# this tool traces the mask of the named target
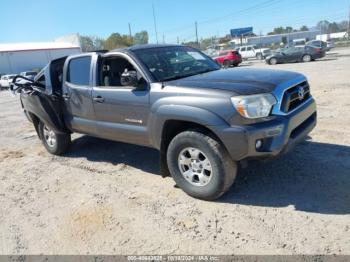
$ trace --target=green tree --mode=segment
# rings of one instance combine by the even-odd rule
[[[293,32],[293,28],[289,26],[288,26],[285,28],[280,26],[280,27],[273,28],[275,29],[273,31],[268,33],[268,35],[283,34]]]
[[[104,41],[103,39],[95,36],[80,36],[80,44],[83,52],[89,52],[103,49],[103,45]]]
[[[335,22],[329,24],[327,32],[330,33],[335,33],[340,31],[338,24]]]
[[[326,20],[321,20],[323,21],[319,21],[316,26],[316,27],[322,34],[326,34],[328,31],[329,26],[330,22]]]
[[[149,39],[148,32],[144,30],[140,32],[139,32],[134,35],[134,44],[148,44]]]
[[[212,38],[204,38],[206,39],[201,39],[200,44],[201,48],[204,49],[205,49],[212,45],[214,41],[213,40]]]
[[[104,42],[103,47],[104,45],[104,49],[111,50],[118,48],[130,46],[133,44],[133,39],[131,38],[127,35],[122,35],[118,33],[112,33]]]
[[[300,27],[300,31],[309,31],[309,28],[305,25],[304,25]]]
[[[94,50],[93,39],[92,41],[91,37],[87,36],[80,36],[80,44],[83,52],[87,52],[94,51]]]

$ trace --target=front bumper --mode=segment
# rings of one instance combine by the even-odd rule
[[[264,158],[273,157],[289,150],[308,135],[316,125],[317,120],[316,103],[312,97],[294,111],[287,115],[275,115],[272,120],[255,124],[240,126],[224,127],[226,128],[215,127],[213,131],[217,134],[227,149],[233,160],[238,161],[248,158]],[[262,146],[257,149],[256,144],[257,140],[262,140]]]

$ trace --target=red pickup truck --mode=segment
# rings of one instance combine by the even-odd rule
[[[232,50],[225,50],[227,51],[222,51],[219,55],[219,56],[214,58],[216,62],[225,67],[236,66],[237,66],[242,62],[242,58],[238,51]]]

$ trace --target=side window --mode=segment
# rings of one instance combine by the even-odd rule
[[[248,47],[247,50],[247,51],[251,51],[252,49],[252,47]]]
[[[71,59],[68,66],[67,75],[67,82],[77,85],[89,85],[90,79],[90,74],[91,58],[90,56],[86,56],[84,57],[80,57]]]
[[[43,75],[38,78],[40,79],[37,79],[37,83],[38,82],[43,85],[45,85],[45,76],[43,73]]]
[[[102,62],[100,66],[99,74],[100,78],[100,86],[117,87],[124,87],[122,84],[121,79],[122,74],[125,72],[132,71],[136,73],[140,82],[140,84],[146,84],[145,80],[144,80],[131,63],[127,60],[125,58],[116,56],[117,57],[113,57],[105,58]],[[124,88],[129,88],[131,87],[126,87]]]
[[[243,47],[239,50],[242,51],[246,51],[246,47]]]

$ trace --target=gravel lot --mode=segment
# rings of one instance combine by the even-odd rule
[[[308,77],[318,105],[318,125],[307,140],[290,153],[274,161],[263,163],[252,163],[242,171],[229,193],[216,202],[199,201],[186,195],[179,189],[175,188],[172,178],[161,178],[158,174],[158,152],[151,149],[84,136],[76,135],[70,152],[64,158],[48,154],[37,138],[33,127],[23,116],[17,96],[12,98],[8,92],[0,92],[0,254],[350,254],[350,48],[333,52],[321,61],[270,66],[258,61],[247,61],[241,66],[250,66],[292,70],[303,73]]]

